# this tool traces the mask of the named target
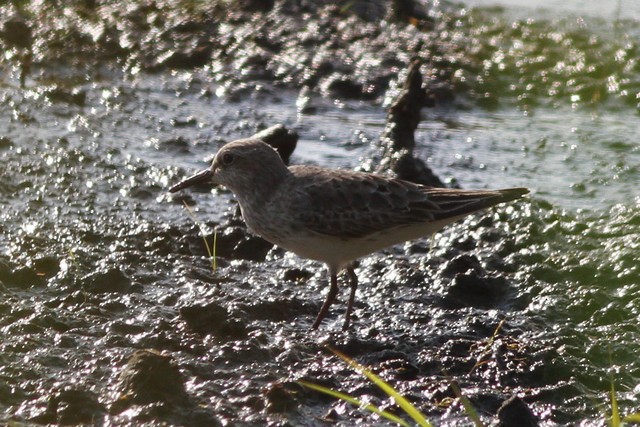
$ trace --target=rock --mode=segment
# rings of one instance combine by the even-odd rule
[[[126,293],[131,291],[131,281],[129,277],[117,267],[111,267],[105,270],[98,270],[83,277],[82,281],[86,290],[93,293],[106,293],[110,292],[119,293]]]
[[[49,398],[45,412],[34,417],[30,421],[40,424],[73,425],[85,424],[90,425],[102,425],[101,421],[107,412],[105,406],[99,402],[98,396],[93,392],[77,389],[68,389],[57,393]]]
[[[119,377],[117,388],[120,396],[111,406],[110,412],[117,414],[134,405],[142,405],[160,402],[172,405],[185,405],[189,401],[182,375],[171,357],[161,354],[155,350],[135,350]]]
[[[537,427],[539,424],[538,420],[531,410],[523,400],[517,396],[513,396],[503,402],[497,413],[499,421],[498,423],[498,427]]]
[[[313,276],[312,272],[298,268],[291,268],[286,270],[282,276],[283,281],[299,282],[305,282]]]
[[[80,106],[80,107],[85,106],[87,95],[83,89],[77,88],[69,88],[58,85],[54,85],[43,90],[42,94],[49,100],[52,102],[60,102],[73,105]]]
[[[156,144],[156,148],[169,152],[182,153],[189,153],[190,142],[182,136],[179,136],[175,138],[171,138],[164,140],[160,141]],[[182,124],[178,124],[178,119],[172,120],[172,124],[176,127],[187,126],[191,119],[196,120],[192,118],[188,118],[184,120],[183,118],[184,122],[179,122]]]
[[[469,271],[473,271],[477,273],[482,274],[484,271],[479,261],[475,255],[464,254],[457,256],[446,263],[442,270],[442,274],[448,277],[452,277],[458,274],[462,273],[466,273]]]
[[[508,284],[505,278],[501,276],[495,277],[486,277],[474,270],[469,270],[464,273],[459,273],[455,275],[453,282],[446,295],[446,300],[454,307],[462,307],[467,306],[485,309],[495,308],[503,301],[508,291]]]
[[[14,146],[14,145],[13,141],[9,138],[5,136],[1,136],[0,139],[0,150],[2,150],[10,148]]]
[[[58,259],[52,256],[38,256],[33,262],[33,267],[36,271],[36,274],[40,276],[49,278],[55,276],[59,272],[60,268],[60,263]]]
[[[241,225],[233,226],[228,224],[224,224],[219,227],[216,238],[216,255],[226,258],[232,258],[235,247],[244,239],[248,238],[248,234],[245,226],[239,226]],[[199,242],[194,238],[190,239],[200,253],[202,245],[202,239],[199,235]],[[211,236],[207,236],[207,241],[211,242],[213,240]]]
[[[422,86],[422,75],[420,71],[421,62],[415,59],[410,65],[406,79],[401,92],[397,98],[389,108],[385,127],[381,136],[380,141],[383,153],[376,172],[383,173],[390,170],[399,178],[424,185],[439,187],[445,187],[444,183],[430,169],[425,162],[413,156],[413,152],[415,145],[415,138],[414,134],[419,124],[421,117],[421,108],[427,104],[426,93]]]
[[[200,334],[207,335],[211,334],[216,336],[228,338],[243,338],[246,334],[246,326],[244,322],[238,319],[232,318],[226,308],[214,302],[204,305],[195,305],[182,307],[180,310],[180,315],[192,331]]]
[[[405,22],[420,21],[423,23],[427,23],[431,26],[433,23],[433,19],[428,16],[428,11],[422,6],[422,2],[418,2],[413,0],[392,0],[390,3],[387,19],[391,21],[400,22]]]
[[[152,350],[136,350],[119,376],[117,388],[120,397],[112,403],[109,409],[110,414],[117,415],[134,406],[139,406],[126,418],[131,418],[141,424],[150,425],[180,425],[198,427],[216,427],[221,425],[220,421],[214,416],[211,410],[193,402],[186,391],[184,378],[171,357]],[[135,421],[131,424],[139,425]]]
[[[288,164],[291,155],[296,147],[299,136],[295,131],[287,129],[283,124],[277,124],[261,131],[255,134],[252,138],[257,138],[262,140],[277,150],[284,163]]]
[[[13,286],[24,288],[28,288],[32,286],[42,286],[47,282],[43,276],[38,275],[36,270],[30,267],[24,266],[16,268],[12,271],[8,280],[8,285]]]
[[[170,121],[171,125],[176,128],[189,127],[194,127],[198,125],[198,122],[196,118],[192,116],[187,116],[189,117],[179,117],[175,118]],[[182,136],[175,139],[182,140],[183,140]]]
[[[264,395],[266,402],[265,408],[268,413],[285,413],[292,408],[295,408],[298,404],[296,396],[300,392],[301,386],[296,383],[287,382],[285,383],[277,382],[279,383],[273,383],[265,390]]]
[[[318,309],[305,301],[295,298],[277,298],[273,300],[258,298],[238,306],[246,313],[246,318],[253,320],[285,321],[289,322],[296,317],[312,314]]]
[[[243,11],[250,12],[268,12],[273,8],[275,4],[275,0],[242,0],[238,2],[240,7]]]
[[[264,261],[268,253],[274,245],[259,237],[248,233],[244,224],[243,225],[233,226],[223,225],[219,228],[223,231],[216,236],[216,255],[224,258],[233,259],[242,259],[256,261]],[[207,241],[212,242],[214,236],[207,236]]]
[[[2,29],[0,32],[0,37],[4,42],[10,46],[25,49],[30,49],[32,45],[32,31],[30,26],[26,22],[24,18],[18,15],[16,15],[4,21]]]
[[[354,80],[353,77],[339,73],[335,73],[324,79],[320,86],[321,91],[323,95],[330,98],[347,99],[365,99],[367,97],[362,84]]]
[[[213,46],[206,43],[199,43],[194,47],[186,47],[182,49],[172,49],[160,55],[157,63],[151,64],[149,67],[150,71],[158,71],[164,68],[181,69],[192,69],[192,68],[205,66],[211,59],[213,51]]]
[[[413,150],[415,145],[415,140],[414,133],[418,126],[420,121],[420,112],[425,103],[426,95],[422,85],[422,74],[420,71],[421,61],[415,60],[410,64],[408,73],[401,92],[398,97],[389,108],[387,116],[387,123],[381,139],[384,147],[388,151],[397,152],[405,148],[410,154]]]
[[[249,235],[243,239],[234,247],[233,254],[233,259],[242,259],[254,261],[264,261],[268,252],[273,248],[273,244],[257,236]]]
[[[397,358],[383,361],[378,368],[385,372],[385,375],[392,375],[396,378],[405,381],[411,381],[417,379],[419,375],[420,371],[417,366],[402,358]]]
[[[392,166],[392,170],[398,178],[408,181],[432,187],[440,187],[442,188],[446,186],[442,180],[427,166],[423,160],[415,157],[409,152],[405,150],[401,150],[395,157],[396,159]]]
[[[106,413],[106,409],[104,405],[98,401],[98,397],[95,393],[88,391],[71,389],[61,392],[53,401],[56,407],[57,421],[59,425],[71,425],[95,423]]]

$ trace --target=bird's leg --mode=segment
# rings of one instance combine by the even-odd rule
[[[350,265],[346,268],[349,278],[350,289],[350,294],[346,311],[344,324],[343,325],[342,330],[345,331],[348,329],[350,322],[350,318],[353,307],[355,297],[355,293],[357,288],[358,282],[357,275],[356,275],[352,265]]]
[[[325,301],[320,310],[318,314],[316,319],[311,327],[313,329],[317,329],[321,322],[326,316],[330,307],[334,301],[338,291],[337,276],[337,272],[330,268],[330,288]]]

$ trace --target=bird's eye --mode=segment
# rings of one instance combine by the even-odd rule
[[[229,165],[234,162],[235,157],[233,154],[229,153],[224,153],[222,156],[221,161],[223,165]]]

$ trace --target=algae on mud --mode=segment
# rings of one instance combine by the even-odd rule
[[[205,423],[318,425],[314,417],[333,416],[339,426],[367,423],[358,412],[304,393],[294,386],[296,379],[318,382],[392,409],[394,404],[323,352],[327,342],[376,371],[440,425],[452,425],[465,418],[459,406],[440,407],[454,398],[443,371],[454,377],[487,421],[511,395],[519,395],[543,423],[570,424],[604,419],[610,388],[609,371],[614,369],[621,412],[638,412],[638,266],[640,201],[637,197],[640,150],[637,143],[637,23],[632,20],[609,21],[603,18],[512,19],[506,12],[407,2],[415,7],[386,14],[385,2],[349,2],[349,8],[314,2],[275,1],[269,10],[248,10],[253,2],[241,3],[227,15],[222,2],[134,2],[125,7],[109,1],[61,3],[23,1],[0,5],[3,76],[0,97],[0,155],[5,169],[0,182],[0,293],[0,406],[2,421],[38,423],[103,421],[121,425]],[[376,143],[385,123],[382,103],[395,99],[412,57],[421,57],[432,109],[424,111],[416,136],[415,154],[448,183],[476,189],[499,182],[536,189],[532,202],[472,218],[435,236],[432,245],[422,240],[364,259],[357,268],[362,284],[355,312],[359,329],[345,335],[327,331],[311,337],[304,327],[317,310],[315,293],[324,286],[316,265],[271,249],[256,260],[221,258],[214,276],[196,226],[164,192],[170,183],[194,169],[222,143],[282,122],[302,136],[291,160],[345,168],[372,167],[381,154]],[[178,407],[161,399],[117,412],[117,403],[123,392],[122,373],[135,366],[134,351],[153,348],[178,369],[189,401]],[[194,209],[211,227],[224,223],[227,244],[249,238],[234,218],[235,206],[223,188],[213,197],[198,197]],[[13,43],[6,30],[17,22],[31,26],[31,47]],[[503,319],[501,334],[490,339]]]

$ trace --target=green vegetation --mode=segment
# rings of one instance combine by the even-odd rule
[[[456,395],[460,401],[467,415],[474,423],[475,427],[484,427],[484,424],[481,420],[477,412],[470,401],[467,397],[463,395],[458,385],[455,381],[451,381],[450,385]]]
[[[335,349],[329,349],[335,354],[341,358],[347,363],[356,371],[369,379],[395,401],[395,403],[421,427],[432,426],[423,414],[412,404],[396,390],[371,371]],[[409,425],[405,421],[390,413],[382,410],[374,405],[368,404],[364,404],[359,400],[345,394],[331,390],[321,386],[303,381],[298,382],[304,386],[321,392],[355,405],[361,408],[378,414],[400,425],[405,426]]]
[[[621,418],[617,401],[614,382],[612,377],[611,381],[610,398],[611,411],[611,415],[609,419],[609,423],[610,427],[623,427],[626,423],[633,424],[640,424],[640,413],[634,413]]]
[[[217,240],[217,230],[214,230],[213,239],[212,245],[209,245],[206,236],[206,229],[205,225],[196,218],[194,213],[185,201],[184,205],[186,209],[189,216],[198,227],[199,227],[202,238],[211,263],[213,273],[215,273],[217,269],[217,256],[216,252]]]
[[[320,392],[344,401],[352,404],[361,408],[377,414],[404,427],[409,427],[409,424],[404,420],[389,412],[385,411],[374,405],[365,403],[351,396],[316,384],[303,381],[299,381],[300,384],[306,387]]]

